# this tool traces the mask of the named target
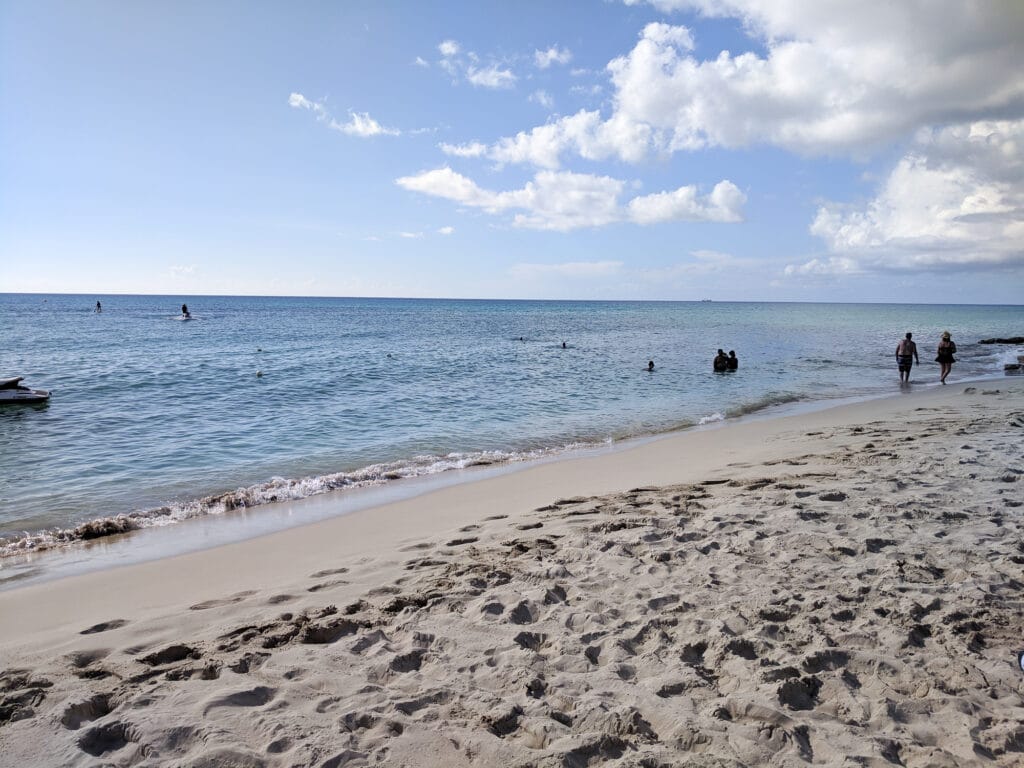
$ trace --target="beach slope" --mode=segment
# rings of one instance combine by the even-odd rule
[[[670,436],[629,449],[545,464],[236,545],[0,592],[0,766],[93,765],[278,766],[754,766],[1012,766],[1024,763],[1024,524],[1024,385],[999,381],[926,390],[878,401]]]

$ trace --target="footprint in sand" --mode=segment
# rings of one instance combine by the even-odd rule
[[[276,689],[265,686],[257,686],[257,687],[232,693],[225,696],[217,697],[208,701],[203,709],[204,717],[213,709],[220,707],[233,707],[248,708],[262,706],[271,701],[277,693]]]
[[[246,598],[256,594],[256,591],[243,591],[227,597],[223,598],[207,600],[190,606],[189,610],[206,610],[211,608],[220,607],[240,602]]]
[[[430,549],[436,545],[432,542],[421,542],[416,544],[415,544],[404,547],[399,550],[401,552],[418,551]]]
[[[76,669],[83,669],[108,656],[111,651],[108,649],[98,649],[94,650],[74,652],[66,657]]]
[[[104,632],[120,628],[128,624],[128,621],[123,619],[115,619],[96,624],[80,632],[79,634],[86,635]]]
[[[112,752],[121,749],[129,743],[137,743],[140,739],[137,729],[129,723],[115,722],[94,727],[83,734],[78,740],[78,746],[85,752],[95,757],[101,756],[108,752]]]
[[[467,537],[463,538],[457,538],[447,542],[446,545],[450,547],[463,545],[470,544],[474,543],[478,541],[478,537]]]
[[[97,694],[86,700],[66,707],[62,715],[61,722],[66,729],[77,730],[84,724],[100,718],[110,713],[114,709],[111,705],[109,694]]]
[[[347,581],[339,579],[315,584],[307,588],[307,591],[313,593],[334,588],[335,587],[345,585],[349,583]]]

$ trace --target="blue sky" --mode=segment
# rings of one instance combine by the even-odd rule
[[[594,2],[303,2],[41,2],[0,1],[0,291],[37,292],[642,299],[795,300],[1021,303],[1024,287],[1024,7],[1020,2],[765,0],[598,0]]]

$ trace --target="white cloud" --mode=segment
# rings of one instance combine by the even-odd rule
[[[401,238],[410,239],[421,239],[424,237],[424,233],[420,232],[407,232],[403,231],[398,233]]]
[[[542,89],[539,89],[529,96],[529,101],[536,103],[547,109],[553,108],[554,104],[554,99],[548,92]]]
[[[684,186],[672,192],[663,192],[635,198],[628,203],[632,221],[641,224],[650,224],[671,221],[705,221],[734,222],[743,221],[742,208],[746,201],[745,195],[733,184],[725,179],[716,185],[710,196],[701,200],[695,186]]]
[[[399,179],[395,182],[405,189],[446,199],[496,215],[512,212],[512,225],[523,228],[562,231],[605,226],[617,222],[630,222],[643,225],[673,221],[701,221],[728,222],[741,220],[744,197],[729,181],[720,182],[709,196],[701,198],[691,186],[673,192],[633,199],[624,207],[619,202],[625,187],[624,182],[610,177],[566,172],[541,171],[521,189],[498,192],[483,189],[470,179],[445,167]]]
[[[494,89],[508,89],[514,87],[519,78],[508,67],[492,60],[486,64],[481,64],[481,57],[473,51],[464,51],[458,42],[448,39],[439,44],[438,49],[442,56],[438,63],[441,68],[453,78],[453,84],[457,84],[463,78],[473,86]]]
[[[413,62],[414,65],[423,68],[429,68],[430,66],[429,62],[428,62],[418,55]]]
[[[383,127],[367,113],[349,112],[350,118],[347,123],[339,123],[332,119],[330,123],[331,128],[347,134],[362,137],[368,137],[382,135],[397,136],[401,133],[398,129]]]
[[[544,168],[556,169],[560,167],[562,154],[569,148],[587,160],[602,160],[614,157],[629,162],[640,162],[645,154],[650,132],[647,126],[615,117],[603,122],[598,111],[581,110],[575,114],[501,140],[488,148],[486,156],[498,163],[528,163]]]
[[[511,88],[517,82],[517,77],[509,69],[503,69],[498,65],[494,64],[484,68],[469,67],[466,72],[466,80],[476,86],[497,89]]]
[[[455,228],[451,226],[445,226],[438,229],[437,232],[442,235],[447,236],[451,235],[455,232]]]
[[[661,22],[646,25],[632,50],[610,61],[607,68],[614,89],[610,114],[588,121],[581,132],[544,125],[495,141],[491,152],[506,155],[506,162],[524,162],[554,168],[559,157],[570,152],[590,160],[613,156],[632,163],[653,152],[668,153],[718,146],[731,148],[770,144],[803,154],[839,154],[859,157],[926,127],[1024,115],[1024,74],[1020,42],[1024,37],[1024,14],[1014,2],[975,3],[968,0],[877,0],[855,4],[838,0],[651,0],[662,11],[689,10],[708,16],[737,18],[751,38],[751,52],[721,52],[710,58],[697,58],[690,28]],[[544,144],[543,151],[509,153],[509,145],[522,144],[525,137]]]
[[[521,263],[513,265],[509,270],[510,276],[519,279],[533,279],[554,276],[569,278],[590,278],[611,276],[621,273],[624,262],[607,260],[595,262],[570,262],[555,264],[529,263]]]
[[[325,120],[328,116],[324,103],[309,100],[301,94],[294,92],[290,94],[288,102],[291,107],[301,109],[305,109],[311,111],[316,115],[318,120]]]
[[[648,40],[660,46],[671,47],[680,50],[692,51],[695,46],[692,34],[686,26],[676,26],[655,22],[647,25],[642,32],[642,39]]]
[[[294,92],[290,94],[288,102],[291,107],[311,111],[315,114],[318,121],[326,122],[331,129],[350,135],[366,138],[380,135],[397,136],[401,134],[400,129],[384,127],[367,113],[349,111],[349,121],[341,123],[331,116],[323,102],[317,102],[308,99],[301,94]]]
[[[568,48],[561,49],[556,46],[553,46],[544,51],[535,50],[534,55],[535,65],[541,69],[547,69],[553,64],[567,64],[572,58],[572,53]]]
[[[920,133],[914,148],[897,162],[873,199],[861,206],[828,203],[820,207],[809,231],[822,239],[833,257],[790,266],[788,274],[844,273],[859,270],[958,268],[966,266],[1024,265],[1024,120],[1018,121],[983,121]]]
[[[864,273],[862,269],[853,259],[842,257],[831,257],[826,259],[815,258],[802,264],[796,265],[787,265],[784,270],[784,274],[788,276],[798,275],[803,276],[809,275],[822,276],[853,275]]]
[[[195,274],[197,268],[196,265],[173,265],[168,268],[174,278],[190,276]]]
[[[442,56],[446,58],[450,58],[459,54],[460,50],[459,44],[453,40],[445,40],[438,45],[438,49]]]
[[[456,145],[445,143],[440,143],[439,148],[446,154],[452,156],[467,158],[471,158],[484,156],[487,150],[486,145],[478,142],[473,142],[468,144]]]

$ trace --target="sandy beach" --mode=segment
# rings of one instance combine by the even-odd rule
[[[1022,523],[1024,380],[1009,379],[926,389],[812,413],[676,434],[623,450],[547,463],[229,546],[0,592],[0,763],[4,766],[100,765],[193,766],[790,766],[1015,766],[1024,763],[1024,527]]]

